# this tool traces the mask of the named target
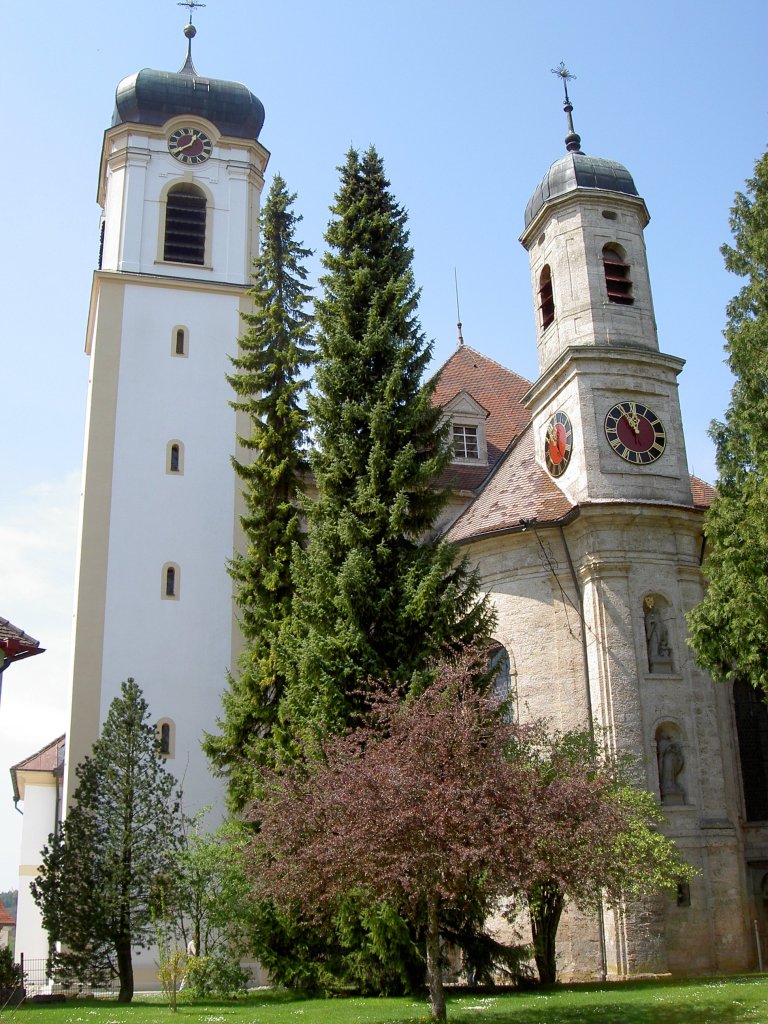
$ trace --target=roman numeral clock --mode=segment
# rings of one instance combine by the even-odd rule
[[[636,465],[645,465],[656,461],[663,454],[666,444],[666,430],[658,416],[643,403],[631,401],[623,401],[614,405],[608,412],[605,419],[605,432],[607,440],[615,453],[627,462]]]

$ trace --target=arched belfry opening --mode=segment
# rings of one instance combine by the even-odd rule
[[[205,264],[206,221],[207,201],[204,192],[194,184],[184,183],[170,189],[167,195],[163,257],[165,261],[198,265]]]

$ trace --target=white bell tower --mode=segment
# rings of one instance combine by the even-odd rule
[[[237,529],[237,486],[230,459],[235,450],[236,425],[226,378],[241,329],[240,312],[246,309],[252,261],[257,254],[259,201],[269,154],[257,140],[265,117],[262,104],[243,84],[200,77],[191,60],[191,43],[196,31],[189,20],[187,61],[177,74],[145,69],[122,80],[117,88],[114,118],[104,137],[97,193],[104,217],[99,265],[94,275],[86,342],[90,363],[69,729],[67,735],[67,801],[75,788],[74,766],[88,753],[122,680],[134,676],[148,702],[171,770],[183,784],[187,812],[220,802],[221,786],[211,776],[200,744],[205,732],[214,729],[226,677],[236,658],[237,634],[227,562],[232,555]]]

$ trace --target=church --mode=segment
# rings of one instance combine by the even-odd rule
[[[462,342],[439,371],[435,398],[451,424],[454,458],[442,482],[451,496],[438,530],[475,564],[497,611],[496,654],[500,684],[509,692],[521,717],[544,716],[559,730],[595,723],[613,751],[635,754],[639,783],[659,796],[670,835],[699,874],[675,895],[595,915],[571,914],[559,933],[559,971],[566,978],[744,970],[755,965],[768,923],[768,811],[764,785],[768,732],[765,710],[749,690],[716,685],[695,664],[686,642],[685,615],[702,597],[703,517],[714,490],[689,474],[676,384],[684,362],[659,348],[644,237],[650,214],[625,166],[581,152],[565,76],[566,150],[546,171],[525,206],[520,240],[529,255],[539,377],[530,382]],[[99,264],[94,273],[86,338],[90,368],[76,593],[72,683],[62,799],[58,799],[63,737],[37,767],[57,793],[54,813],[73,796],[76,764],[88,753],[123,679],[136,677],[157,720],[162,753],[183,785],[187,812],[223,807],[222,784],[211,776],[200,745],[204,732],[214,730],[228,671],[236,664],[240,640],[226,563],[239,542],[240,488],[230,464],[238,435],[248,431],[231,407],[226,375],[236,351],[258,239],[258,214],[269,154],[259,139],[265,108],[245,85],[200,76],[192,60],[193,25],[189,21],[187,58],[177,74],[144,69],[118,83],[112,124],[104,134],[97,196],[103,214]],[[24,837],[17,951],[44,958],[48,947],[26,887],[52,822],[30,813],[41,834]],[[150,960],[137,964],[137,988],[150,982]]]

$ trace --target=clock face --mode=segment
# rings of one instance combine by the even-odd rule
[[[624,401],[615,405],[608,411],[605,421],[605,432],[609,443],[618,456],[631,464],[644,465],[654,462],[663,454],[666,443],[666,431],[658,416],[643,403],[631,401]]]
[[[561,411],[557,411],[550,419],[547,425],[544,448],[546,466],[551,475],[556,478],[560,477],[565,471],[570,461],[573,444],[573,432],[571,423],[567,415]]]
[[[171,155],[180,162],[187,164],[199,164],[205,162],[211,155],[213,145],[211,139],[200,130],[189,127],[182,127],[175,130],[168,139],[168,149]]]

